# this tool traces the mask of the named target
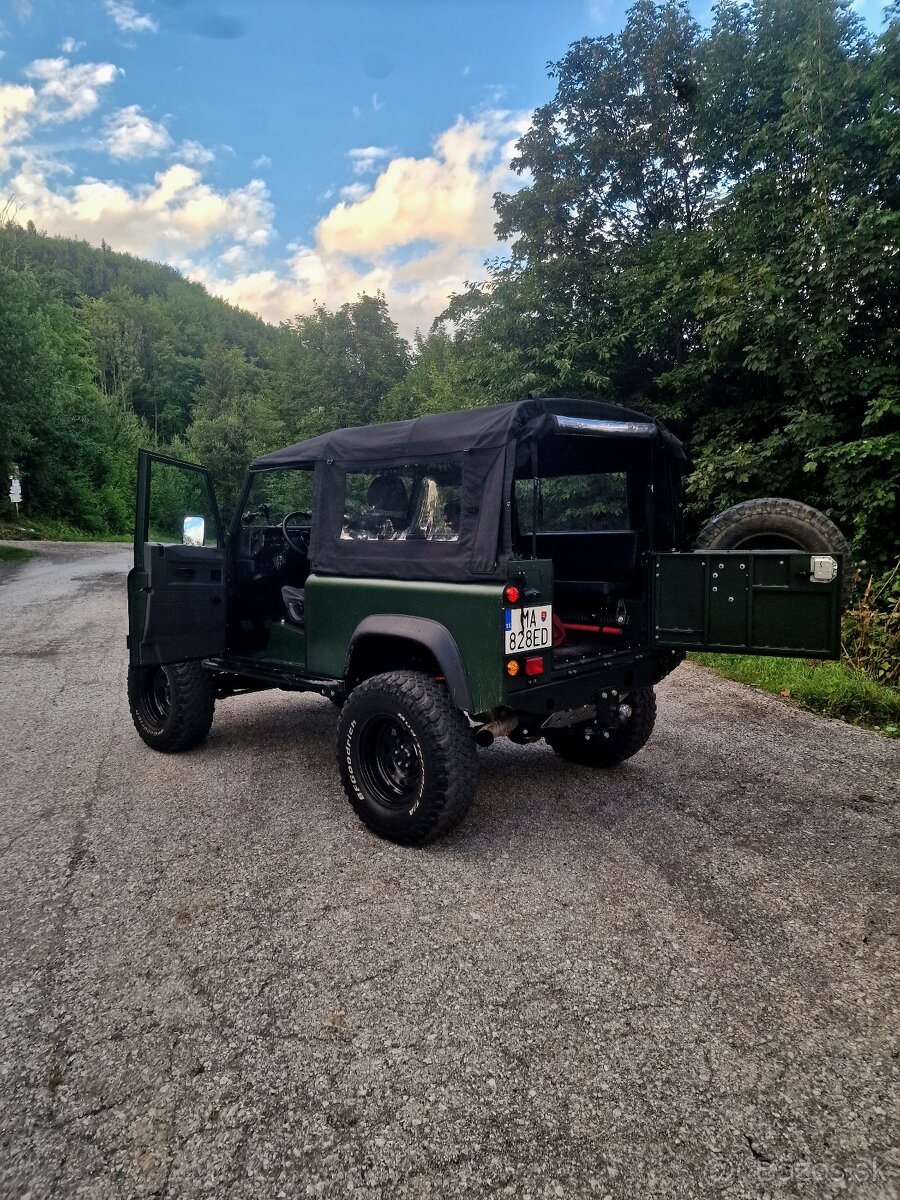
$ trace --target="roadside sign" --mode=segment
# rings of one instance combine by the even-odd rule
[[[16,516],[18,520],[19,505],[22,501],[21,481],[19,475],[19,467],[13,466],[13,472],[9,477],[10,484],[9,491],[9,497],[10,503],[14,505],[16,509]]]

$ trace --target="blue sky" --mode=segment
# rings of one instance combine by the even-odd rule
[[[214,292],[276,321],[310,309],[315,299],[333,306],[380,287],[405,335],[429,325],[450,292],[483,273],[484,258],[494,253],[492,191],[516,186],[507,166],[513,143],[526,126],[530,111],[554,93],[545,66],[580,36],[612,32],[622,25],[626,5],[602,0],[266,0],[223,3],[200,0],[3,0],[0,10],[0,197],[14,196],[20,219],[34,218],[37,227],[171,262]],[[872,27],[880,27],[881,4],[862,0],[858,7]],[[695,13],[704,20],[709,8],[697,3]]]

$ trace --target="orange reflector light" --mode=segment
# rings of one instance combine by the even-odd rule
[[[517,603],[520,597],[520,592],[518,587],[514,585],[509,585],[505,587],[503,594],[504,598],[508,603],[513,604]]]
[[[519,673],[520,667],[518,661],[514,659],[509,659],[506,664],[506,669],[507,673],[510,677],[514,677]]]
[[[544,662],[543,657],[539,656],[526,658],[525,663],[525,672],[527,676],[536,676],[544,673]]]

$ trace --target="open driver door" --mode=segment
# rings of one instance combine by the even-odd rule
[[[227,602],[225,552],[221,522],[209,470],[196,465],[142,450],[138,453],[138,475],[133,567],[128,577],[129,630],[128,643],[131,666],[150,666],[220,656],[225,648]]]

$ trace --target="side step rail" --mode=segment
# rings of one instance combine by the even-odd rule
[[[283,690],[316,692],[331,700],[340,700],[344,693],[344,681],[310,676],[286,669],[269,666],[263,666],[252,659],[226,658],[208,658],[203,660],[203,667],[222,675],[230,675],[240,679],[254,680]],[[238,682],[235,690],[240,690],[241,686]]]

